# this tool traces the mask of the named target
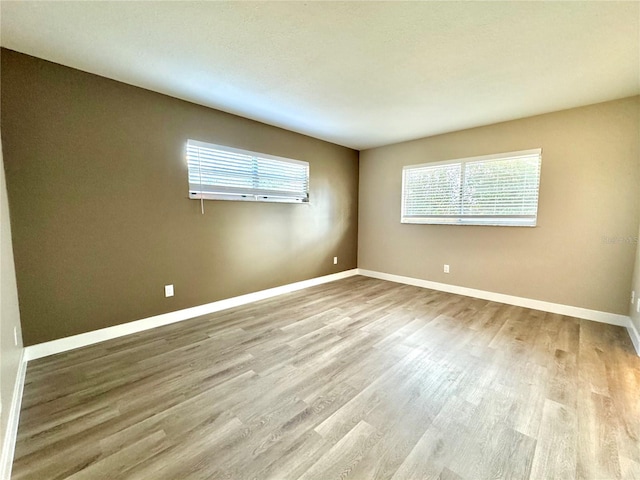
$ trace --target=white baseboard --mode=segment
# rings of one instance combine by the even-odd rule
[[[628,316],[578,307],[560,304],[492,292],[409,277],[362,269],[358,269],[358,274],[374,278],[426,288],[466,296],[538,310],[620,326],[627,328],[637,353],[640,357],[640,336]]]
[[[345,271],[281,286],[193,307],[159,315],[68,337],[26,347],[25,352],[26,361],[32,360],[105,341],[112,339],[205,315],[291,292],[357,275],[357,269]]]
[[[636,350],[640,356],[640,335],[628,316],[514,296],[409,277],[362,269],[353,269],[338,273],[294,283],[202,305],[155,316],[127,323],[26,347],[24,352],[25,362],[39,358],[86,346],[146,330],[212,313],[310,287],[360,274],[364,276],[472,297],[554,313],[626,327]]]
[[[6,431],[2,443],[2,450],[0,458],[0,479],[5,480],[9,480],[11,475],[11,470],[14,456],[21,406],[23,392],[25,379],[27,362],[25,358],[25,350],[23,349],[21,353],[16,378],[14,385],[13,394],[9,408],[9,414]]]
[[[640,356],[640,333],[636,327],[630,317],[629,320],[629,324],[627,328],[630,337],[635,349],[639,356]]]

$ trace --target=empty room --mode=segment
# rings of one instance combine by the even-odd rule
[[[278,1],[4,1],[0,1],[0,480],[107,479],[315,479],[472,480],[497,479],[640,479],[640,2]]]

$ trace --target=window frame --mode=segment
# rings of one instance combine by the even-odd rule
[[[187,178],[189,186],[189,198],[200,200],[251,201],[274,203],[309,203],[310,175],[310,169],[309,162],[233,147],[192,139],[188,139],[185,145],[185,161],[187,165]],[[252,157],[252,178],[253,187],[230,186],[217,185],[213,183],[201,183],[202,179],[197,183],[191,182],[191,170],[189,152],[189,145],[196,147],[227,153],[248,156]],[[258,173],[257,163],[261,160],[269,162],[277,162],[302,166],[306,169],[305,192],[299,192],[262,189],[257,186],[261,178]],[[206,186],[211,186],[210,191],[206,191]],[[236,178],[249,178],[241,175]],[[192,188],[197,186],[201,188]]]
[[[542,148],[532,149],[471,157],[403,166],[402,173],[401,208],[401,223],[408,224],[447,225],[492,226],[536,227],[539,207],[540,184],[542,165]],[[485,161],[514,159],[521,157],[529,158],[537,155],[538,159],[536,194],[536,203],[535,214],[531,215],[474,215],[462,213],[463,192],[465,184],[466,164]],[[442,166],[447,165],[460,165],[460,201],[459,212],[454,215],[406,215],[406,196],[405,192],[407,185],[406,172],[413,169]]]

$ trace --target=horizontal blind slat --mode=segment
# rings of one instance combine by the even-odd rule
[[[243,153],[237,149],[214,145],[206,146],[202,143],[190,140],[187,145],[187,161],[190,190],[197,192],[220,193],[224,194],[229,193],[241,195],[272,195],[283,196],[308,197],[309,183],[309,170],[308,163],[296,160],[263,157],[252,152]]]
[[[525,218],[524,224],[530,225],[537,215],[538,194],[541,159],[540,154],[529,152],[521,155],[516,152],[505,157],[480,160],[455,161],[433,165],[406,166],[403,170],[403,183],[402,206],[403,220],[446,218],[463,222],[476,218],[500,218],[507,223]]]

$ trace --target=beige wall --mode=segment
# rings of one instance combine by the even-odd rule
[[[29,345],[357,267],[357,237],[358,152],[322,141],[6,50],[2,54],[2,128],[20,304],[25,345]],[[206,215],[201,215],[199,202],[189,199],[184,147],[189,138],[309,161],[310,165],[310,205],[206,201]],[[175,298],[164,298],[164,284],[175,284]],[[339,264],[333,266],[333,256],[339,256]]]
[[[21,331],[13,253],[12,248],[12,239],[9,218],[9,211],[1,143],[0,145],[0,299],[0,397],[2,408],[0,418],[0,448],[4,448],[3,442],[7,430],[10,408],[13,401],[14,388],[19,365],[21,359],[22,345]],[[14,328],[16,329],[18,345],[14,343]]]
[[[638,191],[640,183],[639,96],[616,101],[436,136],[364,151],[360,155],[359,260],[360,268],[596,310],[627,315],[636,244],[621,240],[637,235],[640,206]],[[405,165],[529,149],[543,148],[538,224],[536,228],[427,225],[400,224],[401,168]],[[451,274],[443,274],[443,263],[451,266]]]

